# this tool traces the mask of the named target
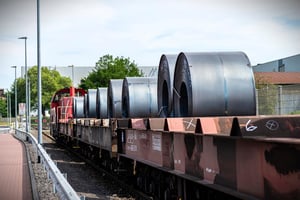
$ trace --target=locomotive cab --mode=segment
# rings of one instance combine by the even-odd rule
[[[56,92],[53,96],[51,100],[50,121],[50,133],[55,139],[58,135],[60,123],[68,123],[69,119],[73,119],[73,101],[74,97],[80,96],[84,96],[87,92],[83,89],[71,87],[69,88],[64,88]]]

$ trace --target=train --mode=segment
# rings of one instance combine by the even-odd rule
[[[163,54],[159,61],[157,77],[127,77],[123,79],[111,79],[107,88],[103,87],[85,90],[72,87],[62,89],[55,93],[51,101],[51,115],[50,132],[57,140],[73,147],[74,151],[80,151],[83,155],[100,164],[131,184],[157,199],[300,199],[300,115],[273,116],[256,116],[256,94],[254,76],[250,62],[245,52],[182,52],[178,54]]]

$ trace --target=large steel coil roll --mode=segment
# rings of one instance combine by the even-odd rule
[[[97,114],[97,118],[100,119],[106,118],[108,117],[107,110],[107,88],[103,87],[99,87],[101,88],[97,88],[97,96],[96,100],[97,104],[96,106]]]
[[[83,118],[85,117],[84,110],[84,96],[77,96],[79,97],[74,97],[73,100],[73,117],[76,118]]]
[[[87,117],[90,118],[96,118],[97,116],[97,111],[96,107],[97,101],[96,102],[97,94],[97,89],[88,89],[87,98]]]
[[[248,57],[242,52],[218,52],[216,53],[180,53],[177,59],[175,70],[174,83],[174,92],[173,96],[174,104],[174,115],[183,117],[188,116],[214,116],[237,115],[254,115],[256,112],[255,85],[253,73]]]
[[[121,100],[122,96],[122,89],[123,79],[111,79],[109,83],[107,95],[107,101],[108,109],[107,107],[108,117],[111,118],[121,118],[122,116]]]
[[[128,77],[123,80],[122,99],[122,117],[128,118],[147,117],[152,117],[157,116],[158,112],[157,101],[157,78],[149,77]]]
[[[160,117],[164,117],[173,116],[172,112],[173,106],[172,107],[173,99],[173,87],[174,73],[177,56],[178,55],[162,55],[160,59],[159,67],[158,70],[158,74],[157,95],[158,109],[159,115]]]

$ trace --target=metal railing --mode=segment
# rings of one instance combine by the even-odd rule
[[[42,146],[42,145],[38,144],[37,140],[36,139],[33,135],[22,130],[17,129],[16,131],[16,135],[19,139],[23,140],[27,140],[32,143],[35,147],[37,151],[39,158],[40,161],[43,165],[47,172],[48,176],[52,181],[54,187],[54,191],[53,192],[57,193],[60,199],[65,200],[78,200],[83,199],[77,195],[77,194],[68,182],[52,160]]]

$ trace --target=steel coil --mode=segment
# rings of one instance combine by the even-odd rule
[[[152,117],[157,116],[158,112],[157,99],[157,78],[149,77],[128,77],[123,80],[122,99],[122,117],[129,118]]]
[[[84,110],[84,96],[77,96],[79,97],[74,97],[73,102],[73,117],[76,118],[83,118],[85,117]]]
[[[73,118],[77,118],[76,115],[76,110],[77,112],[76,107],[76,98],[78,97],[74,97],[73,99],[72,106],[72,110]]]
[[[87,117],[90,118],[96,118],[97,116],[97,111],[96,107],[97,103],[96,98],[97,100],[97,89],[88,89],[87,96]]]
[[[216,53],[180,53],[177,59],[175,70],[174,83],[174,96],[173,94],[174,112],[175,116],[185,117],[186,116],[214,116],[237,115],[255,115],[256,111],[255,86],[253,72],[248,57],[242,52],[218,52]]]
[[[121,118],[122,116],[121,100],[122,96],[122,89],[123,79],[111,79],[109,83],[107,97],[107,101],[108,109],[107,107],[108,117],[111,118]]]
[[[100,119],[106,118],[108,117],[107,108],[107,88],[103,87],[99,87],[101,88],[97,88],[97,98],[96,96],[97,106],[96,108],[97,112],[97,118]]]
[[[173,116],[172,112],[173,108],[172,104],[173,102],[173,87],[174,73],[177,56],[178,55],[162,55],[160,59],[160,61],[158,71],[157,95],[158,109],[159,115],[160,117],[164,117]]]

